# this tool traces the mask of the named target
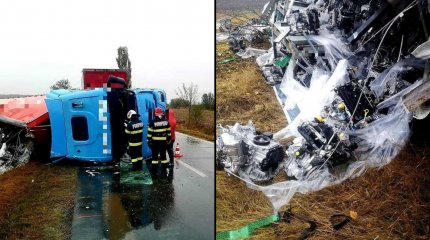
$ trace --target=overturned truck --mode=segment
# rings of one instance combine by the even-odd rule
[[[412,118],[423,119],[429,114],[430,84],[429,74],[430,68],[430,14],[428,1],[399,0],[395,1],[375,0],[352,1],[338,0],[301,1],[271,0],[263,9],[260,22],[269,22],[271,48],[265,51],[244,46],[237,51],[239,56],[246,57],[255,56],[265,78],[272,87],[290,124],[267,140],[276,145],[280,139],[293,139],[284,148],[284,154],[266,156],[266,161],[256,158],[242,144],[253,140],[244,131],[259,135],[251,124],[220,127],[217,143],[217,160],[229,173],[234,174],[267,194],[276,210],[289,201],[295,192],[315,191],[325,187],[362,174],[369,168],[382,166],[390,162],[406,144],[411,133],[409,124]],[[286,181],[266,186],[260,186],[255,183],[273,178],[281,167],[287,176]],[[278,162],[275,172],[270,168],[264,168],[264,162]],[[258,175],[248,169],[258,163],[256,168],[263,173]],[[254,147],[251,152],[259,152],[263,148]]]
[[[127,112],[132,109],[140,114],[140,119],[144,124],[142,139],[142,152],[144,158],[150,158],[152,153],[146,141],[148,124],[154,120],[153,112],[157,106],[167,111],[167,100],[166,93],[161,89],[128,89],[127,71],[118,69],[83,69],[83,75],[82,90],[69,90],[61,89],[51,91],[45,96],[26,97],[0,100],[0,174],[26,163],[33,157],[46,161],[53,161],[63,159],[91,162],[105,163],[120,159],[127,151],[127,141],[124,124],[126,119]]]

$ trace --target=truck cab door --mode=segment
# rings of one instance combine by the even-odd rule
[[[97,92],[104,92],[100,89],[101,91],[93,90],[95,94],[91,96],[87,94],[82,97],[78,96],[65,100],[63,104],[65,116],[65,124],[67,140],[68,158],[80,160],[93,161],[110,161],[112,158],[110,150],[111,149],[110,138],[110,126],[108,118],[107,101],[103,99],[103,95]]]

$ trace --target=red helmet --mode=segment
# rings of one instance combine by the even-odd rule
[[[155,116],[162,116],[163,115],[163,111],[160,107],[156,107],[158,108],[155,108]]]

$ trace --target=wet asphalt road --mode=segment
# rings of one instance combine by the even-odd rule
[[[115,174],[111,167],[82,167],[78,169],[78,189],[73,219],[72,234],[72,239],[214,239],[214,144],[179,133],[177,133],[175,145],[178,141],[183,157],[175,162],[175,166],[167,177],[154,180],[152,184],[149,174],[143,175],[138,182],[143,184],[132,184],[126,183],[127,173]]]

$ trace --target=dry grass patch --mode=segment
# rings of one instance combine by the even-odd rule
[[[216,91],[217,124],[233,124],[236,122],[246,123],[250,120],[254,122],[257,128],[266,131],[277,131],[285,126],[287,122],[283,114],[281,106],[278,104],[272,88],[265,83],[260,71],[255,63],[255,59],[251,58],[246,60],[240,59],[225,65],[217,64]],[[231,54],[229,50],[223,44],[217,44],[217,54],[222,56]]]
[[[196,124],[192,123],[188,124],[189,120],[188,119],[188,109],[182,108],[184,109],[174,109],[175,115],[177,122],[176,130],[180,132],[211,141],[215,140],[214,139],[214,130],[215,126],[214,119],[214,111],[204,110],[202,115],[202,119],[200,123]]]
[[[413,154],[410,145],[390,164],[380,170],[376,169],[369,170],[366,175],[310,194],[296,194],[291,202],[292,212],[317,222],[317,229],[310,239],[427,239],[430,235],[430,174],[430,150],[419,149]],[[227,177],[224,171],[217,171],[216,192],[217,213],[216,226],[218,231],[237,229],[255,220],[266,217],[272,213],[272,208],[270,202],[262,193],[247,188],[244,183],[233,177]],[[294,218],[291,223],[280,222],[254,232],[253,239],[272,239],[276,238],[289,239],[297,239],[309,225],[302,221]],[[347,223],[341,230],[334,230],[330,221],[330,217],[335,214],[342,214],[349,216],[351,210],[358,213],[357,219]],[[286,206],[280,212],[284,211],[290,206]]]
[[[29,163],[19,168],[14,169],[0,176],[0,233],[1,239],[70,239],[72,218],[76,188],[76,168],[68,166],[47,166],[35,161],[30,161]]]

